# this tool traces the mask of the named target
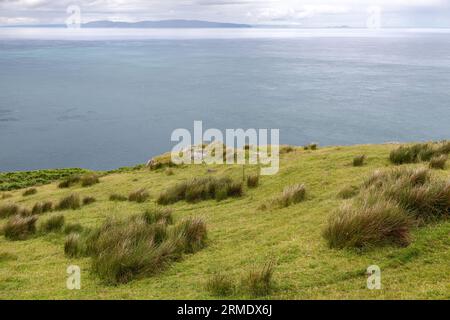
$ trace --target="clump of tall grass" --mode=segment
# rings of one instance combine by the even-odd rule
[[[243,185],[241,181],[234,181],[229,177],[224,178],[207,177],[203,178],[196,178],[179,183],[172,187],[161,193],[157,199],[157,204],[165,205],[177,202],[185,199],[188,202],[195,202],[203,200],[214,199],[219,201],[231,197],[240,197],[243,193]]]
[[[64,225],[65,219],[63,215],[55,215],[49,218],[40,225],[40,229],[41,233],[44,233],[57,232],[61,231]]]
[[[79,195],[75,194],[71,194],[71,195],[65,197],[61,199],[56,207],[57,210],[67,210],[69,209],[76,210],[81,208],[81,201]]]
[[[174,175],[174,172],[172,168],[169,167],[164,170],[166,171],[164,171],[167,176],[171,176]]]
[[[61,188],[69,188],[75,184],[79,183],[81,179],[80,175],[73,175],[66,178],[58,184],[58,187]]]
[[[420,143],[409,146],[401,146],[391,151],[389,158],[392,163],[396,164],[415,163],[421,161],[430,161],[434,157],[450,153],[450,141],[445,141],[438,143],[433,142],[427,143]]]
[[[7,199],[13,197],[13,195],[9,193],[3,193],[1,194],[0,195],[0,199],[5,200],[3,199]]]
[[[297,184],[285,187],[281,195],[272,200],[272,203],[277,206],[282,208],[287,207],[291,205],[296,204],[305,200],[306,196],[306,188],[304,184]]]
[[[448,156],[446,155],[442,155],[438,156],[434,156],[434,157],[430,159],[430,162],[429,167],[433,169],[445,169],[446,163],[448,159]]]
[[[76,257],[83,255],[85,250],[83,249],[81,245],[80,234],[78,233],[70,233],[66,238],[64,246],[64,252],[66,256],[71,258]]]
[[[393,244],[405,246],[409,244],[410,240],[410,228],[412,225],[412,219],[402,208],[393,202],[389,202],[383,199],[378,199],[376,203],[372,205],[366,203],[360,207],[356,207],[350,204],[343,205],[330,219],[326,228],[323,233],[324,238],[326,239],[330,248],[339,248],[354,247],[358,248],[369,247],[388,244]]]
[[[142,214],[142,218],[149,224],[161,224],[168,225],[173,224],[172,209],[164,208],[153,208],[147,210]]]
[[[393,170],[381,171],[376,171],[366,179],[360,189],[360,195],[350,204],[346,204],[331,217],[323,234],[330,247],[336,248],[355,247],[367,247],[387,244],[406,245],[410,242],[409,237],[410,229],[414,226],[419,226],[429,221],[444,219],[450,217],[450,182],[438,179],[432,175],[430,170],[423,168],[414,169],[398,168]]]
[[[359,156],[355,156],[353,160],[353,165],[354,167],[358,167],[363,166],[366,159],[366,156],[364,155],[357,155]]]
[[[171,263],[180,259],[183,253],[193,253],[205,244],[206,234],[203,221],[195,219],[186,220],[176,226],[170,226],[172,219],[170,210],[157,208],[138,215],[132,216],[124,220],[109,219],[97,229],[81,233],[71,233],[66,239],[64,247],[66,255],[70,257],[81,256],[90,256],[92,260],[92,271],[107,283],[115,285],[128,282],[134,279],[154,275],[163,270]]]
[[[270,294],[274,287],[273,278],[275,267],[275,263],[272,259],[263,265],[262,268],[256,268],[243,277],[241,281],[242,287],[248,291],[252,296],[257,297],[266,296]]]
[[[212,295],[220,297],[223,297],[232,295],[234,291],[234,286],[235,288],[233,281],[229,276],[222,273],[215,273],[207,280],[206,284],[206,288]]]
[[[379,195],[388,200],[395,201],[403,208],[418,219],[422,221],[426,221],[444,218],[449,216],[450,212],[450,182],[433,177],[430,170],[425,168],[411,169],[400,168],[389,171],[381,172],[375,172],[372,176],[367,179],[362,188],[362,191],[369,200],[371,195]]]
[[[359,193],[359,188],[355,186],[351,185],[352,186],[346,186],[339,191],[337,195],[338,198],[345,199],[349,199],[355,196]]]
[[[294,147],[289,145],[282,145],[284,146],[280,146],[279,153],[282,154],[290,153],[294,151],[295,151]],[[246,150],[248,150],[247,148]]]
[[[109,198],[110,201],[119,201],[124,202],[122,201],[127,201],[128,199],[127,197],[119,194],[111,194]]]
[[[64,226],[64,233],[66,234],[77,233],[81,233],[84,229],[82,225],[78,223],[69,223]]]
[[[88,196],[84,197],[82,201],[83,203],[83,205],[88,205],[93,203],[96,202],[96,198],[91,196]]]
[[[15,215],[20,214],[20,212],[22,209],[19,205],[13,204],[7,204],[0,206],[0,218],[6,218]]]
[[[304,150],[317,150],[318,146],[316,143],[312,143],[304,146]]]
[[[246,181],[247,183],[247,187],[251,188],[255,188],[259,185],[259,181],[260,177],[259,174],[251,174],[253,175],[248,175]]]
[[[148,192],[144,189],[141,189],[134,191],[129,194],[128,199],[129,201],[134,202],[141,203],[146,201],[149,197],[150,196]]]
[[[82,187],[86,187],[94,185],[99,183],[100,181],[99,177],[97,174],[93,173],[87,173],[89,174],[85,174],[80,177],[81,185]]]
[[[33,215],[37,215],[49,212],[53,210],[53,203],[50,201],[46,201],[44,202],[38,202],[34,205],[32,209],[32,213]]]
[[[30,188],[26,190],[25,190],[22,195],[24,196],[24,197],[33,195],[37,193],[38,192],[36,188]]]
[[[198,218],[188,218],[190,219],[185,219],[173,228],[172,233],[176,239],[181,239],[181,244],[183,247],[183,252],[190,253],[194,253],[205,247],[206,243],[207,236],[207,232],[206,223],[202,219]]]
[[[36,232],[36,222],[39,217],[35,216],[24,217],[20,215],[15,215],[10,218],[3,227],[3,233],[6,239],[13,240],[25,240]]]

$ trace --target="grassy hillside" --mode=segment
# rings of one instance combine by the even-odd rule
[[[182,201],[172,204],[174,219],[179,220],[185,217],[202,217],[206,222],[208,233],[207,247],[193,254],[187,254],[158,274],[115,286],[106,284],[93,273],[90,258],[67,258],[64,253],[65,235],[61,232],[34,236],[24,241],[11,241],[0,235],[0,299],[185,299],[216,299],[205,287],[209,278],[218,271],[230,277],[238,284],[244,274],[272,259],[276,261],[274,276],[275,289],[263,298],[274,299],[450,299],[450,220],[433,222],[412,230],[412,242],[408,247],[386,246],[362,250],[352,249],[330,249],[322,236],[329,217],[344,201],[336,195],[346,186],[358,186],[375,170],[395,166],[389,162],[389,154],[396,146],[387,144],[321,148],[314,150],[299,148],[281,155],[280,173],[273,176],[262,176],[258,188],[245,188],[243,197],[226,199],[222,201],[210,200],[193,203]],[[160,192],[175,184],[196,176],[229,176],[242,180],[242,166],[217,166],[195,165],[173,168],[171,176],[163,169],[151,171],[146,168],[109,174],[100,178],[100,183],[87,187],[76,185],[64,189],[58,188],[56,183],[36,187],[37,193],[23,197],[24,190],[9,191],[10,197],[3,199],[0,194],[0,205],[15,203],[31,208],[36,202],[50,200],[56,202],[63,197],[73,193],[95,197],[97,201],[78,210],[61,211],[67,223],[79,223],[86,227],[99,226],[108,216],[125,217],[143,212],[146,208],[153,207]],[[284,208],[272,207],[261,211],[261,206],[280,194],[285,186],[303,183],[307,191],[305,201]],[[145,202],[113,202],[108,199],[114,193],[126,195],[140,188],[147,189],[151,197]],[[380,265],[382,273],[382,290],[368,290],[366,286],[366,268],[371,265]],[[81,266],[81,290],[66,290],[66,268],[70,265]],[[229,298],[253,298],[246,291],[237,289]],[[363,166],[353,166],[354,157],[363,154],[368,156]],[[449,165],[443,170],[433,170],[433,174],[450,179]],[[48,213],[39,217],[38,226],[49,217],[56,213]],[[258,169],[247,165],[246,174],[254,173]],[[401,165],[408,167],[424,167],[426,163]],[[0,219],[0,226],[5,225],[7,219]]]

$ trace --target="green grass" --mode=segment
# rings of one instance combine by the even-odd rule
[[[0,235],[0,253],[7,257],[14,254],[14,259],[0,259],[0,299],[217,299],[216,295],[205,288],[205,283],[219,271],[237,283],[258,266],[262,266],[273,257],[277,262],[272,278],[273,285],[266,299],[449,299],[450,220],[436,221],[411,230],[411,243],[406,247],[390,246],[376,247],[366,250],[345,249],[341,250],[330,249],[321,235],[331,214],[346,201],[336,195],[346,186],[360,186],[375,170],[397,167],[389,162],[390,151],[399,146],[386,144],[343,147],[321,147],[316,150],[304,150],[300,147],[281,155],[280,173],[273,176],[261,176],[259,187],[251,189],[244,186],[242,197],[230,197],[219,202],[214,199],[196,202],[179,201],[170,205],[175,223],[190,217],[201,217],[205,221],[208,231],[207,246],[194,254],[189,254],[157,274],[115,286],[106,285],[92,270],[91,257],[67,258],[64,252],[65,234],[61,232],[35,236],[23,241],[10,241]],[[168,176],[163,169],[150,170],[146,168],[119,171],[103,176],[100,183],[87,188],[75,185],[69,189],[59,189],[56,183],[36,187],[39,193],[29,197],[22,197],[23,190],[34,185],[26,185],[20,190],[9,191],[12,197],[0,200],[0,205],[15,203],[31,209],[36,202],[51,201],[55,203],[74,192],[81,197],[94,196],[98,201],[77,210],[61,211],[65,218],[66,225],[78,223],[86,229],[99,228],[107,218],[124,218],[141,213],[156,207],[155,201],[160,193],[178,184],[196,177],[229,177],[242,181],[242,166],[196,166],[173,167],[174,175]],[[303,183],[307,188],[307,196],[305,200],[285,208],[270,207],[262,212],[258,207],[280,194],[284,187]],[[143,203],[109,201],[110,194],[127,195],[140,188],[149,190],[151,197]],[[382,290],[367,290],[365,270],[372,264],[380,265],[382,274]],[[81,290],[66,290],[66,270],[69,265],[78,265],[81,269]],[[250,290],[233,290],[227,299],[255,298]],[[365,154],[371,160],[361,167],[352,167],[354,157]],[[450,178],[448,165],[444,170],[432,170],[433,174],[446,179]],[[425,166],[419,163],[402,165],[414,168]],[[256,168],[247,165],[246,171],[257,173]],[[0,227],[6,223],[7,218],[0,220]],[[45,220],[45,214],[38,218]]]

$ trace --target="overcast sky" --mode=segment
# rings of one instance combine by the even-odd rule
[[[0,24],[64,23],[67,17],[66,8],[71,4],[78,5],[82,12],[82,22],[98,20],[134,21],[147,20],[180,19],[194,19],[227,22],[234,22],[254,24],[283,24],[319,27],[345,25],[360,27],[366,25],[369,7],[377,6],[381,8],[382,13],[381,18],[382,25],[388,27],[450,27],[450,0],[78,0],[0,0]]]

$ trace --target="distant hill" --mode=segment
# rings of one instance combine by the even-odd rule
[[[82,27],[89,28],[251,28],[251,25],[242,24],[228,23],[214,22],[195,20],[171,20],[153,21],[129,22],[120,22],[110,21],[104,20],[106,21],[95,21],[87,23],[82,25]]]

